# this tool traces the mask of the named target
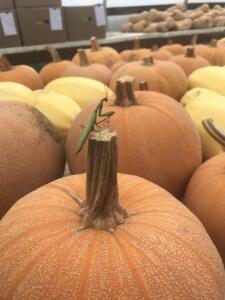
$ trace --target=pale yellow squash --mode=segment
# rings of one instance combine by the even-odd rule
[[[208,89],[204,88],[200,88],[196,87],[198,88],[194,88],[185,93],[185,95],[181,98],[180,102],[185,106],[189,104],[193,101],[200,100],[207,101],[209,100],[214,101],[215,98],[222,98],[222,100],[225,100],[225,97],[218,93]]]
[[[19,83],[11,82],[0,82],[0,101],[3,100],[15,100],[24,102],[22,101],[23,95],[24,96],[32,91],[31,89]]]
[[[42,90],[37,90],[39,91],[34,91],[30,93],[23,97],[23,101],[31,105],[37,109],[45,115],[52,123],[57,128],[59,133],[64,140],[66,139],[68,130],[70,129],[72,122],[81,110],[79,106],[70,98],[64,95],[55,92]]]
[[[217,92],[223,95],[225,95],[225,69],[224,67],[214,66],[209,66],[197,70],[190,75],[188,79],[190,88],[201,87],[209,89]]]
[[[80,77],[64,77],[66,78],[61,78],[54,80],[45,86],[44,90],[49,91],[54,91],[70,97],[82,108],[91,102],[96,101],[100,101],[104,97],[113,95],[113,92],[109,88],[102,83],[98,81],[92,79]]]
[[[202,120],[208,118],[212,118],[220,127],[225,129],[225,100],[222,100],[220,96],[220,98],[216,98],[212,101],[206,99],[193,101],[184,107],[189,113],[193,120],[199,132],[201,138],[203,154],[204,159],[207,159],[220,153],[223,152],[222,146],[211,137],[206,131],[202,124]]]

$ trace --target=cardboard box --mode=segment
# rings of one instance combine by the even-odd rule
[[[41,8],[30,8],[18,9],[17,12],[22,39],[24,45],[34,45],[41,44],[58,43],[67,41],[67,37],[65,27],[64,15],[61,7],[45,7]]]
[[[0,48],[4,48],[21,46],[21,40],[19,32],[17,19],[16,17],[15,10],[11,9],[12,10],[0,10]]]
[[[16,8],[29,8],[40,7],[44,7],[57,6],[55,7],[61,6],[61,0],[15,0],[15,4]],[[3,0],[0,0],[1,1]]]
[[[68,37],[69,41],[86,40],[95,35],[98,38],[104,38],[106,34],[106,17],[104,7],[101,5],[96,5],[94,6],[86,6],[68,7],[64,7],[65,18]]]
[[[14,7],[14,5],[13,0],[0,0],[0,10],[9,9],[13,9]]]

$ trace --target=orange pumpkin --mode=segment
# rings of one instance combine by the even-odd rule
[[[108,140],[103,141],[91,140],[92,147],[89,152],[87,179],[87,185],[85,186],[86,175],[69,176],[51,183],[22,198],[8,213],[0,223],[0,300],[7,300],[15,298],[24,300],[33,299],[78,299],[96,300],[133,299],[162,299],[223,300],[225,293],[225,276],[222,261],[217,251],[200,222],[193,214],[167,192],[147,180],[127,175],[119,175],[117,184],[116,163],[116,143]]]
[[[168,60],[173,57],[172,53],[167,50],[162,49],[159,49],[155,50],[151,52],[151,57],[152,55],[153,59],[160,60]]]
[[[202,157],[200,139],[196,129],[190,117],[183,107],[173,99],[165,95],[149,91],[141,91],[134,94],[131,86],[128,87],[127,95],[123,95],[124,91],[119,88],[119,81],[117,87],[117,96],[109,99],[109,103],[105,106],[105,111],[115,111],[116,113],[110,121],[110,128],[118,133],[119,137],[119,172],[140,176],[152,181],[166,189],[174,195],[178,197],[182,195],[187,183],[195,169],[200,165]],[[87,125],[86,124],[97,103],[92,103],[83,109],[74,121],[68,134],[66,149],[68,163],[72,174],[83,173],[86,169],[85,150],[75,156],[74,147],[78,142],[82,131],[79,124]]]
[[[121,58],[119,54],[116,50],[111,47],[100,47],[96,38],[92,36],[91,41],[91,47],[90,49],[86,49],[86,54],[88,58],[91,63],[96,63],[103,64],[110,68],[114,63],[121,60]],[[80,55],[76,54],[73,59],[74,63],[79,65],[79,56]]]
[[[177,43],[173,43],[172,40],[169,40],[167,45],[162,46],[160,49],[162,49],[168,51],[173,55],[176,55],[185,54],[185,47],[182,45]]]
[[[122,61],[122,60],[115,63],[111,66],[111,69],[112,73],[116,72],[119,68],[127,64],[128,63],[132,62],[136,60],[135,57],[136,59],[135,53],[131,52],[130,56],[127,61]]]
[[[61,140],[54,126],[49,122],[47,118],[34,108],[19,102],[11,102],[4,101],[0,103],[0,149],[1,153],[0,160],[0,218],[4,215],[11,206],[21,197],[42,185],[62,176],[64,171],[65,159],[64,148]]]
[[[10,82],[14,82],[22,84],[28,87],[33,90],[39,89],[43,88],[43,84],[42,80],[37,72],[32,68],[28,66],[24,65],[12,66],[8,60],[5,56],[1,55],[0,58],[0,82],[5,81]]]
[[[187,77],[184,72],[179,66],[174,63],[170,61],[160,61],[155,60],[151,57],[147,57],[140,61],[130,63],[123,66],[113,73],[112,78],[110,83],[110,87],[114,92],[116,88],[116,83],[119,78],[128,75],[136,78],[134,89],[139,91],[139,82],[144,81],[148,82],[150,90],[159,92],[178,100],[184,95],[187,90],[188,86]]]
[[[139,38],[135,37],[137,38],[134,39],[133,48],[132,50],[125,50],[120,53],[121,59],[124,61],[129,61],[130,55],[133,54],[135,55],[135,60],[139,60],[147,56],[151,55],[151,51],[149,49],[145,48],[141,48],[140,46],[140,42]]]
[[[196,170],[187,187],[184,199],[185,203],[192,212],[198,217],[205,227],[208,233],[215,244],[222,258],[225,266],[225,201],[224,203],[225,195],[225,187],[224,185],[225,175],[224,171],[225,167],[225,154],[219,154],[208,160]],[[218,142],[219,140],[221,144],[221,136],[223,140],[223,145],[225,148],[225,134],[221,131],[218,136],[219,137]]]
[[[186,54],[184,55],[173,56],[170,60],[180,66],[188,77],[191,73],[200,68],[205,67],[210,65],[208,61],[202,57],[200,56],[196,56],[195,53],[194,47],[187,47],[186,52]]]
[[[208,45],[196,45],[196,54],[206,59],[211,65],[224,66],[225,64],[225,51],[223,47],[217,47],[217,40],[212,40],[210,44]]]
[[[109,85],[112,73],[110,69],[104,65],[103,64],[91,63],[89,62],[88,58],[84,49],[79,49],[78,52],[80,65],[77,65],[73,64],[73,66],[68,68],[62,73],[61,77],[68,77],[66,76],[72,77],[70,76],[84,77],[94,79],[99,81],[105,84],[105,85]]]
[[[44,66],[40,71],[40,75],[45,85],[54,80],[60,77],[64,70],[70,67],[74,66],[74,63],[68,60],[61,60],[61,58],[57,50],[52,47],[49,46],[45,48],[49,53],[52,59],[52,62]]]

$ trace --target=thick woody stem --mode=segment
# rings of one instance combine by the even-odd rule
[[[83,49],[78,49],[78,54],[80,62],[80,66],[89,66],[90,64],[90,63],[86,54],[85,50]]]
[[[134,41],[133,42],[133,49],[136,50],[140,49],[140,41],[138,37],[135,37]]]
[[[92,51],[99,51],[101,49],[100,45],[99,45],[97,40],[96,37],[93,37],[90,39],[91,43],[91,47]]]
[[[10,63],[8,59],[5,55],[1,54],[3,55],[0,55],[0,70],[3,71],[8,71],[13,69],[13,67]]]
[[[129,76],[125,76],[117,80],[116,89],[116,98],[114,102],[114,105],[117,106],[128,107],[134,105],[138,105],[138,102],[134,94],[133,87],[134,78]]]
[[[194,47],[189,47],[186,49],[186,54],[184,55],[188,58],[195,58],[195,51]]]
[[[46,50],[47,50],[51,57],[53,62],[57,62],[61,61],[61,58],[59,53],[56,49],[51,46],[46,46]]]
[[[202,123],[204,127],[211,137],[212,137],[223,147],[225,147],[225,131],[218,126],[211,118],[208,118],[204,120],[203,119]]]
[[[149,91],[149,87],[147,82],[146,81],[142,81],[139,83],[139,87],[141,91]]]
[[[131,52],[128,58],[127,62],[131,62],[135,61],[136,56],[135,52]]]
[[[142,60],[142,64],[145,66],[150,66],[154,65],[154,60],[152,56],[147,56],[149,57],[144,57]]]
[[[217,47],[217,40],[216,39],[212,39],[210,42],[209,46],[212,47]]]
[[[93,132],[93,133],[89,140],[88,151],[87,173],[86,190],[86,199],[80,213],[83,218],[79,230],[83,230],[87,228],[103,229],[111,232],[115,231],[117,225],[123,224],[128,216],[128,213],[120,205],[118,197],[117,172],[118,153],[117,146],[117,136],[115,132],[111,132],[107,129],[100,132]]]
[[[191,39],[190,45],[191,44],[192,46],[196,46],[198,38],[198,35],[194,35]]]

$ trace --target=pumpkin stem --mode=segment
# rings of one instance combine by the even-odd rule
[[[135,37],[133,44],[133,49],[136,50],[140,49],[140,41],[138,37]]]
[[[152,56],[147,56],[149,57],[144,57],[142,60],[142,64],[146,66],[150,66],[154,65],[154,60]]]
[[[194,35],[191,39],[190,45],[191,44],[193,46],[195,46],[197,44],[198,36],[199,35]]]
[[[129,76],[125,76],[117,80],[116,89],[116,98],[113,105],[125,107],[128,107],[134,105],[138,105],[138,102],[134,94],[133,88],[133,84],[134,78]]]
[[[3,71],[8,71],[13,69],[13,67],[10,63],[8,59],[5,55],[1,54],[0,57],[0,70]]]
[[[213,137],[221,146],[225,147],[225,131],[218,126],[214,121],[213,119],[209,118],[208,118],[204,120],[203,119],[202,123],[204,127],[211,137]]]
[[[152,46],[151,50],[153,51],[157,51],[159,48],[159,46],[155,44],[155,45]]]
[[[59,53],[54,47],[50,46],[46,46],[46,50],[47,50],[51,57],[53,62],[60,62],[61,60],[60,54]]]
[[[83,217],[82,223],[78,230],[80,231],[91,227],[97,229],[103,229],[111,232],[115,231],[117,225],[123,224],[128,216],[128,213],[120,205],[118,197],[117,170],[118,157],[117,140],[117,134],[107,129],[99,132],[93,132],[88,142],[87,174],[86,185],[86,200],[84,201],[84,205],[79,214]]]
[[[209,46],[212,47],[217,47],[217,40],[216,39],[212,39],[210,42]]]
[[[90,39],[91,43],[91,47],[92,51],[99,51],[101,48],[96,38],[97,37],[93,37]]]
[[[78,49],[78,54],[80,62],[80,66],[89,66],[90,64],[90,63],[86,54],[85,50],[83,49]]]
[[[141,91],[149,91],[149,87],[147,82],[146,81],[142,81],[139,83],[139,87]]]
[[[135,61],[136,56],[135,52],[131,52],[128,58],[127,62],[131,62]]]
[[[167,41],[167,45],[172,45],[173,44],[173,40],[172,39],[168,39]]]
[[[185,57],[190,58],[195,58],[195,51],[194,47],[188,47],[186,51],[186,53]]]

